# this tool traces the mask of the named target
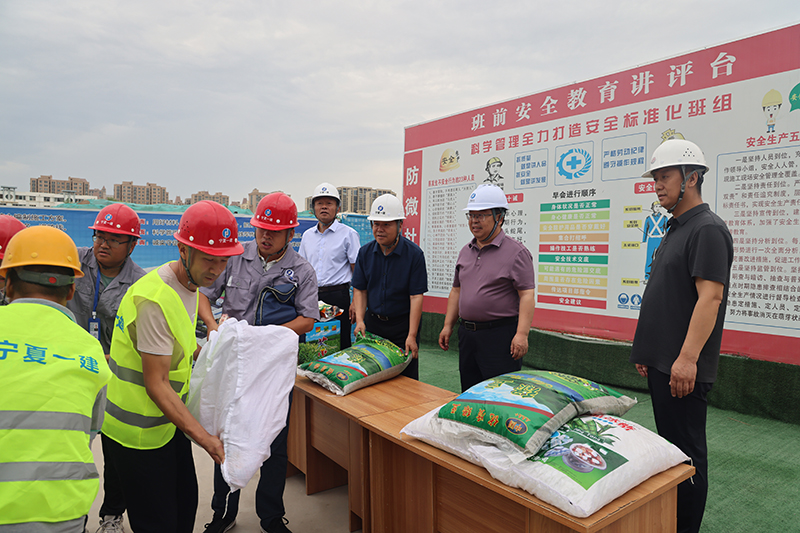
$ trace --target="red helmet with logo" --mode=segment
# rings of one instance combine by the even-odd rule
[[[111,233],[132,236],[138,238],[140,235],[140,220],[135,211],[125,204],[115,203],[105,207],[98,213],[94,224],[89,229]]]
[[[3,258],[8,243],[13,236],[20,231],[26,228],[24,224],[14,217],[10,215],[0,215],[0,259]]]
[[[250,223],[255,227],[276,231],[293,228],[299,226],[297,218],[297,208],[295,202],[286,194],[279,192],[275,192],[264,197],[259,203],[254,215],[251,219]]]
[[[233,214],[226,208],[220,204],[209,200],[205,200],[196,203],[189,207],[183,214],[180,220],[179,229],[174,235],[176,240],[204,253],[215,256],[231,256],[243,254],[243,247],[238,240],[238,229],[237,222]]]

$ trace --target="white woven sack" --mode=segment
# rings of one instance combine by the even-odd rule
[[[594,424],[599,431],[588,432],[580,430],[577,439],[572,439],[569,432],[556,431],[536,456],[519,463],[515,454],[495,446],[431,430],[437,426],[430,424],[435,410],[409,424],[401,431],[483,467],[496,479],[510,486],[525,490],[541,500],[577,517],[587,517],[654,475],[689,459],[678,448],[661,437],[636,423],[608,415],[579,417],[580,424]]]
[[[225,461],[221,466],[223,477],[233,491],[243,488],[270,455],[270,447],[275,438],[285,426],[289,407],[289,394],[293,388],[298,349],[298,336],[291,330],[282,326],[250,326],[246,322],[228,318],[216,332],[212,332],[209,341],[202,349],[193,369],[187,406],[192,414],[210,434],[219,436],[224,445]]]

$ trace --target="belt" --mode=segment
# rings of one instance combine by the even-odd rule
[[[379,320],[386,322],[387,321],[391,321],[401,319],[407,319],[410,313],[406,313],[401,315],[398,315],[391,317],[383,315],[380,315],[371,311],[370,312],[371,315]]]
[[[460,319],[462,325],[469,331],[474,331],[493,328],[518,322],[518,317],[514,316],[515,317],[508,317],[491,321],[477,322]]]
[[[323,286],[318,288],[318,293],[325,293],[341,291],[348,290],[349,292],[350,283],[342,283],[342,284],[327,286]]]

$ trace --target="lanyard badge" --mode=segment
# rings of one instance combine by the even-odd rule
[[[95,339],[100,340],[100,319],[96,317],[96,312],[92,312],[92,318],[89,319],[88,324],[88,331]]]
[[[101,276],[98,268],[97,274],[92,315],[88,322],[88,331],[95,339],[100,340],[100,320],[97,316],[97,306],[99,297],[100,279]]]

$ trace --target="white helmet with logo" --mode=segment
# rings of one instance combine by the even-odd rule
[[[480,184],[473,192],[470,196],[467,206],[463,211],[477,211],[497,208],[508,209],[508,204],[506,196],[503,190],[496,185],[490,184]]]
[[[371,221],[393,221],[406,219],[401,200],[395,196],[390,194],[385,194],[376,198],[371,207],[370,214],[367,218]]]
[[[327,197],[334,198],[337,202],[337,204],[340,203],[340,197],[337,188],[333,185],[329,183],[325,182],[318,185],[314,190],[312,197],[312,204],[314,199],[322,197]]]
[[[709,168],[705,160],[703,153],[697,145],[690,141],[682,139],[668,139],[656,148],[651,158],[649,170],[641,176],[645,178],[653,178],[652,172],[659,169],[670,167],[679,167],[688,165],[704,167],[703,172],[707,172]]]

